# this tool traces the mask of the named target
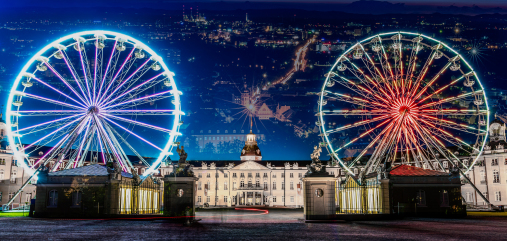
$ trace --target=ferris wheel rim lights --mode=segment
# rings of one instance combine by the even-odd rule
[[[363,48],[362,44],[374,41],[377,43],[382,36],[390,35],[399,36],[399,41],[401,41],[401,34],[416,36],[411,42],[421,42],[425,38],[439,44],[437,44],[435,48],[440,49],[444,48],[451,51],[456,55],[454,59],[463,61],[465,64],[471,71],[465,74],[468,76],[475,76],[483,94],[484,98],[484,102],[486,109],[486,115],[487,123],[490,123],[490,112],[486,92],[477,73],[463,56],[446,44],[434,38],[432,38],[423,34],[403,31],[398,31],[396,32],[392,32],[382,33],[363,39],[346,50],[339,56],[333,65],[330,72],[337,67],[339,63],[342,64],[342,59],[347,58],[345,55],[352,52],[359,47]],[[321,124],[319,129],[323,134],[319,135],[325,140],[325,145],[329,152],[349,174],[355,176],[356,174],[346,165],[344,163],[338,155],[332,145],[328,135],[324,124]],[[328,73],[322,86],[318,102],[319,106],[318,121],[320,123],[325,123],[324,118],[324,112],[322,103],[325,101],[324,97],[329,91],[325,88],[334,86],[328,83],[333,76]],[[463,173],[467,173],[476,163],[483,152],[489,135],[489,124],[485,124],[485,135],[480,146],[480,149],[473,161]],[[341,71],[345,71],[347,67],[339,65],[342,67],[337,69]],[[344,96],[345,94],[339,94]]]
[[[8,142],[13,152],[14,159],[18,161],[18,163],[30,176],[36,172],[28,166],[25,161],[26,154],[19,150],[14,138],[19,133],[13,133],[12,128],[14,126],[11,120],[11,116],[20,116],[20,114],[12,110],[15,95],[19,94],[16,88],[20,85],[22,77],[34,75],[27,71],[37,61],[43,63],[49,62],[51,57],[60,51],[57,51],[49,56],[49,58],[42,55],[52,48],[63,50],[78,43],[83,43],[92,40],[105,40],[109,39],[106,35],[115,36],[117,41],[128,42],[134,45],[134,49],[141,49],[149,53],[152,57],[156,58],[157,63],[161,65],[165,76],[170,80],[170,85],[174,91],[170,92],[173,96],[174,112],[174,120],[172,126],[172,131],[169,135],[167,142],[157,158],[143,175],[144,178],[152,173],[156,173],[156,170],[166,156],[172,154],[170,151],[176,141],[177,136],[182,134],[178,132],[181,116],[185,114],[181,110],[181,103],[180,96],[182,92],[178,90],[174,78],[175,74],[170,70],[159,55],[153,50],[145,44],[138,40],[130,36],[118,32],[103,30],[92,30],[73,33],[60,38],[46,45],[27,61],[15,79],[7,101],[6,112],[6,131]],[[78,39],[75,43],[70,44],[66,46],[60,43],[71,39]],[[88,36],[88,34],[95,37],[91,39],[85,39],[81,36]]]

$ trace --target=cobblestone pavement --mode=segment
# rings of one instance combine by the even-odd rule
[[[399,220],[325,223],[306,223],[302,221],[303,215],[301,210],[251,210],[211,210],[201,211],[197,213],[198,218],[202,219],[198,224],[191,226],[185,226],[181,224],[171,223],[166,220],[81,220],[59,219],[9,218],[0,218],[0,240],[123,240],[163,240],[167,239],[190,240],[337,240],[480,240],[489,241],[506,239],[505,232],[507,228],[507,217],[472,217],[464,219],[435,219],[423,218]]]

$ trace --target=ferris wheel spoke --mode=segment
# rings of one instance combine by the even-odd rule
[[[104,106],[106,106],[111,103],[115,103],[113,102],[128,94],[136,90],[150,82],[156,79],[162,75],[166,74],[165,72],[157,75],[156,76],[151,78],[136,86],[130,89],[129,90],[122,93],[113,99],[105,103]],[[133,96],[136,96],[138,94],[133,94]]]
[[[74,118],[85,114],[83,113],[79,114],[78,114],[62,118],[51,121],[46,122],[23,128],[15,130],[12,131],[15,133],[19,133],[23,131],[46,125],[48,125],[65,120],[67,120],[71,118]]]
[[[115,91],[120,90],[122,86],[138,73],[138,72],[144,68],[151,59],[148,59],[140,66],[128,77],[123,80],[116,86],[114,87]],[[101,105],[110,98],[114,95],[114,91],[113,93],[107,94],[102,97],[101,98],[98,103]],[[104,93],[107,93],[108,89],[109,91],[110,84]],[[111,83],[114,83],[114,81],[111,81]],[[137,82],[135,81],[130,81],[133,82]],[[143,72],[143,73],[144,74],[146,71]]]
[[[472,95],[482,94],[483,92],[483,90],[479,90],[471,92],[470,92],[459,95],[455,97],[449,97],[435,102],[431,102],[420,106],[420,108],[424,108],[437,105],[454,101],[462,99],[468,97]]]
[[[121,140],[136,156],[148,167],[152,166],[135,150],[136,149],[132,147],[132,145],[127,142],[128,141],[124,139],[122,135],[117,132],[116,129],[109,126],[109,128],[117,137],[121,139]]]
[[[62,131],[65,128],[78,121],[80,121],[82,122],[85,117],[86,116],[82,116],[82,117],[76,119],[68,123],[52,132],[45,136],[37,140],[31,144],[25,147],[25,149],[27,149],[39,142],[58,132]]]
[[[89,80],[88,82],[89,66],[88,61],[86,56],[86,52],[85,48],[81,48],[81,45],[79,41],[77,41],[76,44],[78,47],[79,56],[81,61],[81,66],[83,71],[83,75],[85,79],[85,83],[88,97],[89,97],[90,103],[93,99],[92,98],[92,95],[90,89]],[[86,68],[85,66],[86,64]]]
[[[90,118],[91,117],[87,117],[87,118],[72,130],[69,134],[69,138],[64,147],[59,150],[62,150],[58,153],[58,157],[57,161],[53,166],[51,170],[53,173],[59,167],[61,163],[67,155],[68,152],[72,150],[72,147],[74,144],[79,135],[82,131],[84,127],[88,125]]]
[[[450,133],[439,128],[435,125],[428,122],[428,121],[421,119],[419,120],[433,128],[431,129],[434,130],[435,130],[443,134],[445,134],[445,136],[451,138],[455,141],[464,145],[470,148],[472,148],[477,151],[481,151],[469,145],[469,144],[465,142],[461,139],[456,137]]]
[[[435,58],[437,54],[436,49],[437,51],[438,47],[436,48],[432,48],[432,51],[429,56],[424,65],[413,83],[412,82],[412,74],[411,76],[409,89],[410,89],[409,93],[413,93],[417,91],[418,90],[420,85],[427,73]],[[413,68],[413,72],[415,72],[416,63],[414,63]]]
[[[331,94],[337,96],[335,97],[326,96],[327,98],[331,98],[339,100],[350,103],[355,105],[359,105],[369,107],[376,108],[381,107],[385,108],[389,108],[387,105],[376,102],[369,99],[364,99],[338,93],[337,92],[325,91],[325,93]]]
[[[384,61],[380,61],[381,65],[383,69],[387,69],[389,71],[383,71],[389,73],[393,81],[394,80],[396,79],[392,71],[392,69],[388,59],[388,57],[382,42],[382,38],[379,36],[378,35],[378,40],[379,40],[382,52],[382,57],[378,58],[381,59],[385,60]],[[394,82],[395,81],[391,82],[394,83]],[[385,66],[386,65],[388,66]],[[387,77],[387,74],[386,75]]]
[[[443,110],[435,109],[423,109],[419,111],[425,114],[423,115],[442,115],[447,116],[445,115],[452,116],[460,116],[465,115],[469,116],[478,115],[486,115],[488,112],[488,110],[465,109],[457,110],[459,109],[441,109]]]
[[[451,128],[465,132],[472,134],[477,134],[475,133],[467,131],[469,130],[475,130],[484,133],[488,132],[486,130],[482,130],[469,125],[461,124],[459,124],[455,122],[441,118],[441,119],[431,116],[424,115],[420,115],[420,117],[422,117],[426,119],[426,121],[428,121],[434,124],[438,125],[442,125],[446,127]]]
[[[57,92],[62,95],[78,104],[83,107],[85,107],[85,105],[83,103],[76,100],[67,95],[60,91],[48,84],[38,78],[34,76],[31,78],[34,79],[46,86]]]
[[[358,109],[354,110],[322,110],[322,114],[325,115],[342,115],[346,116],[353,115],[362,116],[381,115],[387,115],[391,114],[391,111],[385,110],[363,110]]]
[[[385,97],[390,99],[392,98],[382,87],[366,74],[346,57],[342,57],[345,58],[354,68],[347,67],[347,71],[348,70],[358,79],[366,86],[367,86],[369,90],[366,90],[366,88],[361,87],[362,90],[366,91],[370,94],[375,91],[375,88],[379,90]],[[348,82],[355,85],[355,83],[347,79],[345,79]],[[344,79],[342,76],[338,76],[343,79]],[[371,83],[374,87],[370,86]],[[365,81],[366,78],[369,81]],[[357,85],[355,86],[359,87],[361,86]]]
[[[27,93],[23,93],[23,96],[37,100],[46,102],[61,106],[69,107],[70,108],[83,110],[85,108],[62,102],[47,98]]]
[[[178,112],[175,110],[160,110],[162,109],[146,110],[134,109],[130,110],[114,109],[111,109],[103,111],[103,113],[107,113],[109,115],[174,115]],[[180,111],[179,112],[180,114],[184,114]]]
[[[385,128],[373,139],[369,145],[368,144],[363,150],[348,166],[349,169],[355,165],[370,148],[381,138],[383,134],[392,129],[395,123],[396,122],[390,122],[392,123]]]
[[[117,126],[134,136],[148,144],[156,149],[160,151],[162,151],[164,150],[160,148],[154,144],[150,142],[138,135],[124,127],[111,120],[106,117],[102,117],[106,120]]]
[[[126,167],[126,165],[116,149],[116,148],[112,141],[108,135],[106,130],[100,119],[98,117],[94,116],[95,122],[97,124],[99,132],[102,136],[102,139],[105,140],[105,146],[109,149],[113,156],[121,166],[123,170],[124,171],[128,172],[129,171]]]
[[[56,116],[67,115],[71,115],[75,116],[77,112],[78,113],[84,114],[86,113],[82,110],[28,110],[24,111],[12,111],[15,115],[20,116]]]
[[[123,160],[123,163],[124,161],[126,167],[130,167],[126,169],[132,170],[133,168],[133,166],[128,157],[123,150],[122,146],[121,145],[116,138],[111,129],[110,125],[109,125],[105,122],[103,122],[106,132],[107,131],[112,142],[115,146],[117,151],[119,155]]]
[[[389,115],[385,115],[387,116],[382,116],[373,118],[368,120],[360,121],[353,124],[346,125],[341,127],[326,131],[326,133],[333,133],[341,131],[352,128],[354,128],[368,124],[373,123],[378,121],[383,120],[387,118],[391,118],[393,116]]]
[[[63,59],[67,66],[76,83],[82,94],[82,95],[86,101],[86,103],[90,104],[91,103],[91,99],[90,95],[87,95],[83,89],[83,88],[81,85],[81,80],[78,75],[76,70],[75,70],[73,65],[69,60],[69,58],[65,50],[58,50],[62,53]]]
[[[172,133],[172,131],[171,130],[156,126],[141,122],[128,119],[119,117],[113,115],[102,113],[104,114],[99,114],[103,117],[107,117],[111,118],[125,122],[136,125],[160,131],[167,133]]]
[[[56,71],[51,65],[46,62],[45,63],[45,64],[53,73],[54,74],[71,90],[74,94],[75,95],[84,103],[88,103],[85,99],[85,97],[80,95],[61,75],[61,74]]]
[[[116,39],[115,42],[112,48],[112,50],[109,59],[108,64],[107,64],[105,72],[103,74],[102,78],[101,83],[98,89],[98,93],[97,97],[99,97],[101,96],[101,92],[106,78],[107,78],[108,72],[111,65],[111,62],[115,55],[116,46],[118,42]],[[96,104],[98,102],[96,102],[92,104]]]
[[[443,86],[437,90],[430,94],[428,94],[428,96],[420,100],[417,104],[422,103],[430,98],[434,95],[439,93],[448,88],[456,83],[460,81],[467,76],[471,74],[473,74],[473,72],[471,72],[464,75],[463,75],[450,83],[444,86]],[[419,95],[418,95],[417,99],[421,96]]]
[[[369,61],[363,61],[374,78],[376,76],[377,79],[382,80],[382,83],[386,86],[388,91],[391,92],[391,96],[395,96],[392,90],[386,80],[386,78],[382,72],[375,66],[375,63],[373,59],[364,48],[365,47],[361,44],[358,45],[362,48],[362,50]],[[379,84],[377,87],[382,92],[387,96],[388,96],[386,92],[387,92],[382,85]],[[371,69],[372,68],[376,71],[372,71]]]
[[[415,95],[414,99],[418,99],[426,92],[428,88],[432,86],[439,77],[451,66],[452,62],[450,60],[425,86]],[[452,83],[447,86],[454,84],[456,82],[450,82]],[[462,79],[461,77],[460,79]]]
[[[125,60],[123,62],[120,67],[117,71],[115,75],[111,79],[104,92],[104,95],[108,95],[109,94],[108,91],[112,85],[113,85],[117,78],[123,70],[128,61],[130,60],[135,50],[135,48],[132,48],[132,49]],[[99,100],[98,102],[100,106],[101,99],[104,97],[99,96]]]
[[[432,137],[434,139],[430,139],[434,148],[439,151],[440,154],[442,155],[452,163],[452,160],[448,157],[447,153],[451,153],[454,156],[445,146],[444,144],[431,134],[432,132],[428,129],[416,123],[417,126],[421,128],[426,135],[421,135],[424,139]],[[443,165],[439,159],[435,154],[433,159],[437,160],[438,164],[439,164],[443,171],[445,171],[445,169]],[[461,160],[457,159],[459,163]]]
[[[150,95],[144,97],[138,98],[131,100],[126,101],[116,104],[108,106],[102,107],[105,109],[110,109],[114,107],[123,105],[136,102],[146,100],[155,97],[163,95],[170,93],[171,95],[174,91],[172,90],[167,90],[169,91],[165,91]],[[166,97],[171,97],[169,96],[163,96]]]

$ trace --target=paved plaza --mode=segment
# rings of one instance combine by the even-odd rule
[[[418,218],[400,220],[323,223],[304,223],[302,210],[274,209],[244,209],[242,210],[209,210],[197,212],[198,218],[202,219],[197,225],[189,226],[169,222],[165,220],[84,220],[58,219],[37,219],[25,217],[0,218],[0,240],[32,240],[36,239],[45,240],[162,240],[166,239],[189,240],[488,240],[504,240],[507,227],[507,217],[470,217],[463,219],[440,219]]]

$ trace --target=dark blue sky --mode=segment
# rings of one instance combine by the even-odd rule
[[[241,0],[230,0],[226,1],[208,0],[191,1],[171,0],[121,0],[123,1],[115,0],[96,0],[78,1],[56,0],[46,0],[42,1],[32,0],[19,0],[15,1],[4,1],[0,7],[12,7],[35,6],[58,7],[66,7],[78,5],[84,7],[90,6],[125,7],[165,8],[169,5],[183,3],[189,4],[218,2],[241,3],[246,6],[261,3],[268,5],[275,4],[279,7],[284,8],[293,8],[289,3],[310,4],[314,4],[318,5],[325,4],[348,4],[354,2],[353,0],[318,0],[314,1],[306,0],[251,0],[247,1]],[[387,1],[393,3],[404,3],[408,5],[424,5],[447,6],[453,5],[458,6],[468,6],[477,5],[483,7],[507,7],[507,1],[503,0],[480,0],[482,1],[473,0],[400,0],[394,1]],[[285,3],[282,5],[276,4],[277,3]]]

